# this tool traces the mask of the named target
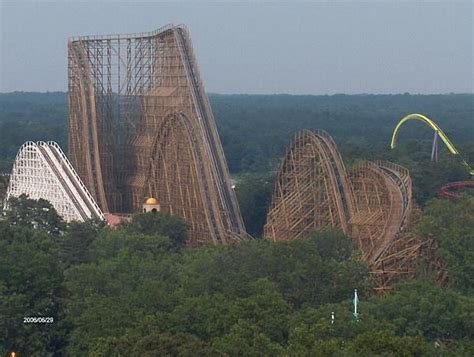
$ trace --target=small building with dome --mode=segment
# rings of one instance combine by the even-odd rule
[[[158,200],[152,197],[151,197],[147,199],[143,205],[143,211],[144,213],[153,212],[159,212],[160,210],[160,206]]]

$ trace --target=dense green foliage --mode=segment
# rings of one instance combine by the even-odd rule
[[[270,173],[247,173],[235,177],[236,185],[236,193],[239,205],[247,232],[251,235],[257,237],[261,237],[263,232],[263,227],[265,223],[267,214],[271,201],[271,196],[273,191],[275,176]]]
[[[434,200],[429,202],[424,212],[423,218],[419,225],[418,229],[420,234],[428,238],[434,238],[438,245],[437,254],[448,267],[450,272],[450,277],[451,283],[459,289],[471,294],[474,293],[474,196],[465,195],[455,202],[451,202],[447,200]]]
[[[404,116],[411,113],[424,113],[436,121],[457,145],[472,143],[474,102],[474,95],[338,95],[328,96],[254,95],[211,95],[210,99],[231,172],[266,171],[273,169],[283,155],[290,140],[296,132],[305,129],[323,129],[330,133],[343,152],[346,160],[374,157],[388,151],[391,134],[398,121]],[[404,127],[400,137],[400,143],[409,138],[426,141],[428,151],[433,133],[423,123],[411,122]]]
[[[37,201],[27,200],[23,198],[14,201],[6,219],[0,222],[0,332],[0,350],[2,355],[8,351],[17,349],[26,355],[45,355],[61,349],[65,341],[65,323],[61,300],[64,295],[63,276],[59,256],[59,248],[56,241],[57,233],[61,228],[62,224],[54,209],[47,201]],[[24,323],[24,318],[42,316],[54,317],[55,323],[51,324],[37,325]],[[19,218],[20,212],[31,218],[32,225]]]
[[[428,276],[396,286],[383,296],[373,295],[367,266],[361,261],[352,241],[337,231],[315,233],[305,240],[275,243],[259,240],[249,241],[229,246],[204,246],[198,249],[186,247],[180,243],[186,235],[186,227],[179,218],[158,213],[140,214],[131,222],[113,231],[98,222],[64,224],[46,201],[34,201],[21,197],[0,223],[0,330],[6,332],[0,336],[1,351],[16,351],[30,356],[67,355],[115,356],[124,355],[234,356],[369,355],[398,356],[472,355],[474,350],[474,296],[472,292],[473,255],[465,248],[472,244],[474,201],[470,196],[455,202],[435,200],[430,202],[418,228],[426,237],[437,239],[455,284],[450,288],[439,288]],[[23,324],[25,316],[52,316],[54,324]],[[351,314],[353,288],[358,288],[360,319],[357,323]],[[19,212],[34,218],[35,225],[19,225]],[[336,315],[331,324],[331,312]]]
[[[30,200],[26,195],[22,195],[18,198],[12,197],[9,201],[10,209],[5,212],[5,218],[9,221],[11,225],[26,228],[36,228],[39,230],[56,237],[61,233],[64,228],[64,225],[51,203],[44,199],[34,200]]]
[[[27,141],[52,140],[56,141],[64,148],[66,148],[67,140],[67,94],[62,92],[42,93],[15,92],[13,93],[0,93],[0,160],[10,159],[11,161],[15,156],[20,146]]]
[[[126,222],[122,223],[122,228],[128,233],[137,234],[152,235],[159,231],[163,235],[168,237],[173,245],[177,248],[181,248],[185,245],[187,236],[187,225],[181,217],[177,216],[173,216],[163,212],[151,215],[143,213],[136,214],[131,222]]]
[[[0,173],[0,213],[2,209],[2,204],[5,197],[8,185],[8,180],[6,176],[2,176]]]

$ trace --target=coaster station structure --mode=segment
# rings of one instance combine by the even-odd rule
[[[230,177],[210,105],[201,77],[188,32],[184,26],[169,25],[155,32],[123,35],[97,36],[84,36],[70,39],[68,46],[69,60],[69,157],[92,195],[104,212],[119,213],[137,213],[148,196],[158,199],[163,211],[180,215],[190,224],[189,244],[196,245],[208,241],[224,244],[245,238],[246,234],[234,191],[231,187]]]

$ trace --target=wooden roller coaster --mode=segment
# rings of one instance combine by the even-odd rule
[[[244,238],[246,234],[234,191],[231,187],[229,173],[211,109],[201,78],[189,35],[185,27],[171,25],[154,32],[124,35],[98,36],[86,36],[70,39],[69,44],[69,158],[103,212],[128,213],[138,212],[147,197],[157,198],[163,211],[180,214],[190,225],[189,244],[196,245],[202,242],[226,243]]]
[[[346,233],[349,233],[349,219],[353,210],[353,200],[351,186],[343,163],[336,146],[331,137],[324,131],[304,131],[296,135],[290,145],[277,177],[272,203],[264,230],[264,238],[272,240],[291,240],[307,236],[311,231],[329,228],[339,228]]]
[[[409,232],[409,226],[418,213],[412,202],[411,180],[408,170],[398,165],[387,162],[360,162],[348,173],[333,140],[325,131],[304,131],[296,135],[285,156],[278,174],[264,232],[265,238],[273,241],[298,239],[308,236],[312,231],[330,228],[338,228],[353,238],[361,249],[363,259],[368,263],[380,289],[385,289],[392,283],[402,277],[413,277],[416,272],[417,260],[430,246],[429,242],[419,240]]]

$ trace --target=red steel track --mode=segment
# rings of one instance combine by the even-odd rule
[[[439,192],[439,197],[444,199],[448,199],[452,200],[457,198],[459,195],[468,190],[470,190],[474,191],[474,180],[468,180],[466,181],[461,181],[449,183],[443,186]]]

